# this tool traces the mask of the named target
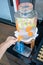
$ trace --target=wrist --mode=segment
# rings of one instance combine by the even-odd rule
[[[4,44],[6,47],[7,50],[9,47],[9,43],[5,41]]]
[[[6,47],[9,48],[12,44],[9,42],[5,41]]]

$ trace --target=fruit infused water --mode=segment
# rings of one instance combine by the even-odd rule
[[[35,10],[33,10],[33,6],[32,3],[21,3],[18,7],[18,12],[15,13],[15,17],[16,29],[19,33],[18,40],[19,38],[19,41],[24,38],[26,39],[33,36],[35,32],[35,30],[37,26],[37,14]]]

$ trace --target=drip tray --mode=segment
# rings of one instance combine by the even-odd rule
[[[32,49],[24,45],[24,49],[20,48],[22,49],[17,49],[16,46],[13,47],[13,51],[15,51],[20,54],[26,57],[29,57],[31,53]],[[21,52],[21,50],[22,50],[22,51]]]

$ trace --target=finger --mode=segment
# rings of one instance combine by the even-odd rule
[[[15,39],[13,44],[15,44],[18,40],[19,39]]]
[[[13,39],[14,41],[14,43],[18,41],[18,39]]]

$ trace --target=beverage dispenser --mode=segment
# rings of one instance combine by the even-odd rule
[[[37,36],[37,29],[38,31],[37,26],[37,13],[34,9],[33,11],[33,5],[34,4],[30,3],[25,2],[27,3],[22,3],[18,6],[18,10],[15,14],[14,16],[15,18],[16,27],[16,31],[14,32],[16,37],[18,38],[18,42],[17,43],[13,49],[14,50],[19,53],[27,57],[29,56],[32,50],[32,49],[24,45],[25,42],[25,44],[28,43],[28,45],[31,40],[36,38]]]

